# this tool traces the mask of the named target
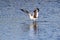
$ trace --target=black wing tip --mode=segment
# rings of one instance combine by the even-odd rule
[[[19,9],[22,11],[23,11],[23,9]]]
[[[39,8],[36,8],[38,11],[39,13]]]
[[[36,12],[37,9],[39,13],[39,8],[34,8],[36,9],[32,12]]]
[[[26,13],[30,13],[28,11],[24,9],[19,9],[22,11]]]

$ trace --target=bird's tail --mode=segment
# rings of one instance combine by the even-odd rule
[[[29,12],[27,10],[21,9],[20,10],[28,14]]]

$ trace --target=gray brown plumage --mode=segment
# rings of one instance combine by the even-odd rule
[[[33,11],[33,15],[26,10],[24,9],[22,9],[20,10],[28,14],[30,18],[30,19],[35,20],[39,17],[38,16],[39,8],[37,8]]]

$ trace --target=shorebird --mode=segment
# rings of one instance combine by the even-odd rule
[[[32,14],[26,10],[24,9],[19,9],[22,11],[26,13],[26,15],[27,13],[31,20],[34,20],[35,22],[38,17],[39,8],[36,8],[33,12]]]

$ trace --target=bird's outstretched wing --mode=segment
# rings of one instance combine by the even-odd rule
[[[19,9],[22,11],[28,14],[30,13],[28,11],[24,9]]]

